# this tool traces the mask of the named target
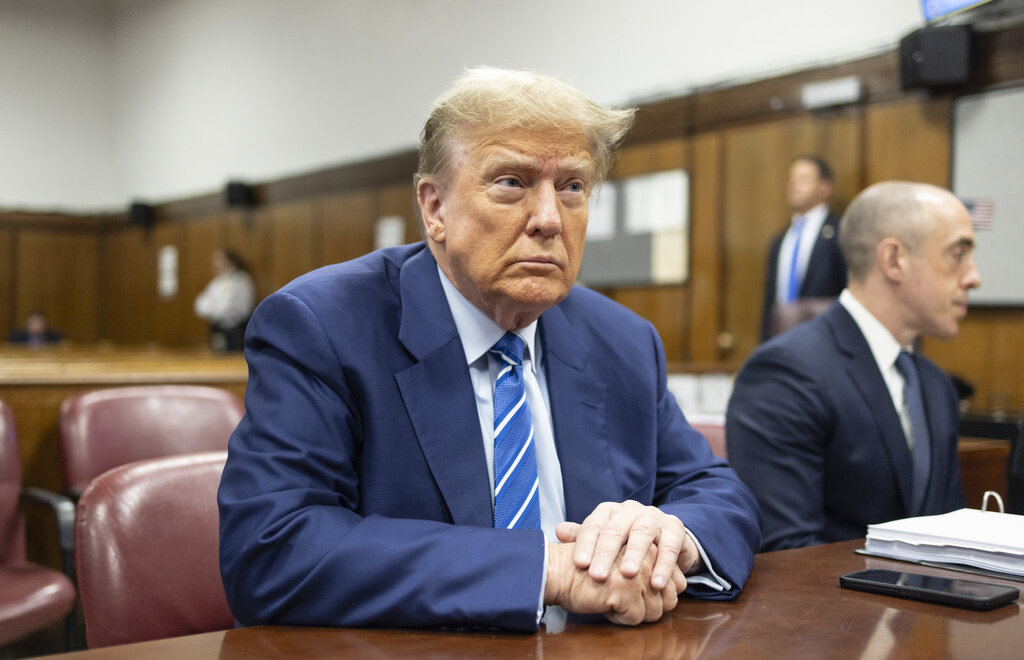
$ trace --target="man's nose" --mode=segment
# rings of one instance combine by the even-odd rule
[[[981,286],[981,277],[979,272],[977,269],[972,256],[970,259],[969,268],[962,281],[962,286],[966,289],[973,289]]]
[[[561,210],[556,189],[552,182],[546,182],[536,186],[534,190],[534,199],[530,211],[531,215],[527,227],[527,234],[539,233],[545,236],[553,236],[560,233],[562,224],[561,219]]]

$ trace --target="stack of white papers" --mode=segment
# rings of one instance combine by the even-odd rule
[[[869,526],[864,551],[867,554],[920,563],[968,567],[1003,574],[1014,579],[1024,579],[1024,516],[971,509],[963,509],[946,514],[909,518]]]

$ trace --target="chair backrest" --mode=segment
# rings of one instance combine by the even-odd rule
[[[704,435],[708,442],[714,455],[721,458],[727,458],[725,435],[725,426],[721,423],[692,423],[693,427]]]
[[[791,303],[777,303],[772,306],[769,325],[771,337],[782,333],[825,312],[837,298],[834,297],[810,297],[798,299]]]
[[[175,454],[225,450],[232,432],[244,414],[244,403],[233,393],[213,387],[180,385],[160,385],[116,388],[93,391],[70,397],[62,403],[60,418],[60,429],[65,486],[71,493],[80,493],[92,479],[109,469],[128,462]]]
[[[87,641],[89,648],[150,640],[231,628],[234,624],[220,577],[218,551],[219,526],[216,494],[227,453],[223,451],[161,457],[132,463],[110,470],[94,480],[79,499],[76,516],[76,562],[80,600],[86,624]]]
[[[10,408],[0,400],[0,563],[25,560],[26,556],[25,551],[25,535],[24,520],[20,507],[20,498],[22,483],[21,461],[13,417]]]

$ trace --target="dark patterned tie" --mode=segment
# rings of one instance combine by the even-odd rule
[[[896,361],[897,368],[905,379],[904,400],[909,414],[911,427],[913,463],[913,508],[912,515],[919,515],[923,513],[930,469],[930,439],[923,401],[920,378],[913,358],[907,351],[901,351]]]
[[[502,366],[494,387],[494,479],[495,485],[494,528],[540,529],[540,509],[537,472],[531,415],[526,400],[523,375],[522,358],[525,345],[523,340],[515,334],[506,333],[490,351]]]

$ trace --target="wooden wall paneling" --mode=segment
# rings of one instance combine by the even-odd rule
[[[94,231],[64,231],[21,228],[16,234],[16,318],[23,319],[34,309],[41,309],[48,316],[51,326],[63,333],[70,342],[95,342],[98,331],[98,274],[99,240]]]
[[[405,238],[405,243],[413,243],[422,240],[419,225],[414,188],[410,177],[409,181],[382,186],[378,188],[376,196],[377,208],[373,219],[374,223],[378,218],[395,215],[403,217],[406,221]]]
[[[952,102],[950,97],[927,97],[923,95],[894,102],[870,106],[866,112],[865,185],[887,180],[904,180],[925,182],[944,187],[950,185],[951,159]]]
[[[725,311],[722,358],[741,362],[759,342],[760,323],[764,292],[764,281],[767,253],[772,237],[788,225],[791,212],[786,201],[785,188],[789,164],[793,157],[804,153],[819,154],[830,160],[837,182],[834,199],[841,203],[855,194],[861,170],[862,136],[859,110],[835,115],[807,115],[724,130],[724,169],[722,194],[726,268],[722,292]]]
[[[110,230],[101,235],[101,253],[99,295],[100,299],[99,320],[101,340],[122,344],[137,344],[155,341],[157,298],[157,256],[152,236],[142,228],[136,225]]]
[[[957,336],[950,340],[924,338],[921,350],[947,371],[963,378],[974,386],[975,391],[969,402],[969,410],[973,413],[991,413],[1005,416],[1010,419],[1020,419],[1024,412],[1024,343],[1024,309],[1004,307],[972,307],[961,324]]]
[[[363,255],[373,250],[375,242],[375,221],[376,193],[371,189],[362,189],[329,196],[320,200],[321,210],[320,214],[322,238],[318,257],[318,264],[323,265],[347,261]]]
[[[717,339],[723,327],[722,287],[724,275],[722,211],[721,197],[722,183],[722,139],[719,132],[697,135],[693,140],[691,178],[691,231],[690,260],[691,274],[689,282],[691,316],[688,354],[691,362],[715,362],[721,357]]]
[[[178,222],[158,223],[149,231],[148,239],[153,249],[149,259],[150,265],[155,274],[157,254],[160,248],[169,245],[175,246],[178,251],[178,289],[175,295],[168,298],[159,297],[156,290],[155,281],[151,291],[154,301],[154,331],[152,340],[162,346],[172,347],[186,345],[186,335],[182,328],[186,315],[191,316],[193,300],[189,299],[182,286],[182,256],[185,250],[184,239],[184,223]]]
[[[15,294],[16,266],[14,255],[14,230],[6,228],[0,228],[0,330],[4,342],[10,332],[20,328],[24,321],[15,315],[15,306],[16,298]]]
[[[668,361],[676,362],[688,359],[690,312],[688,283],[673,285],[611,287],[603,291],[609,296],[653,323],[660,334]],[[687,159],[688,149],[688,139],[676,138],[623,148],[616,163],[613,178],[620,178],[680,168],[690,169]],[[690,280],[694,275],[691,268]]]
[[[269,286],[268,293],[275,291],[293,279],[313,269],[318,266],[316,245],[319,240],[318,216],[319,207],[313,200],[278,205],[271,209],[267,221],[267,261],[265,265],[269,275]]]
[[[208,345],[208,326],[206,322],[195,315],[193,308],[195,299],[214,275],[211,263],[214,252],[227,246],[227,226],[223,215],[216,214],[182,224],[182,248],[179,253],[179,287],[180,295],[178,301],[181,343],[177,345],[188,346]]]
[[[223,247],[235,251],[245,263],[255,283],[257,302],[273,292],[269,269],[268,244],[267,236],[270,212],[266,210],[247,210],[230,210],[221,217],[224,227],[224,242]]]

